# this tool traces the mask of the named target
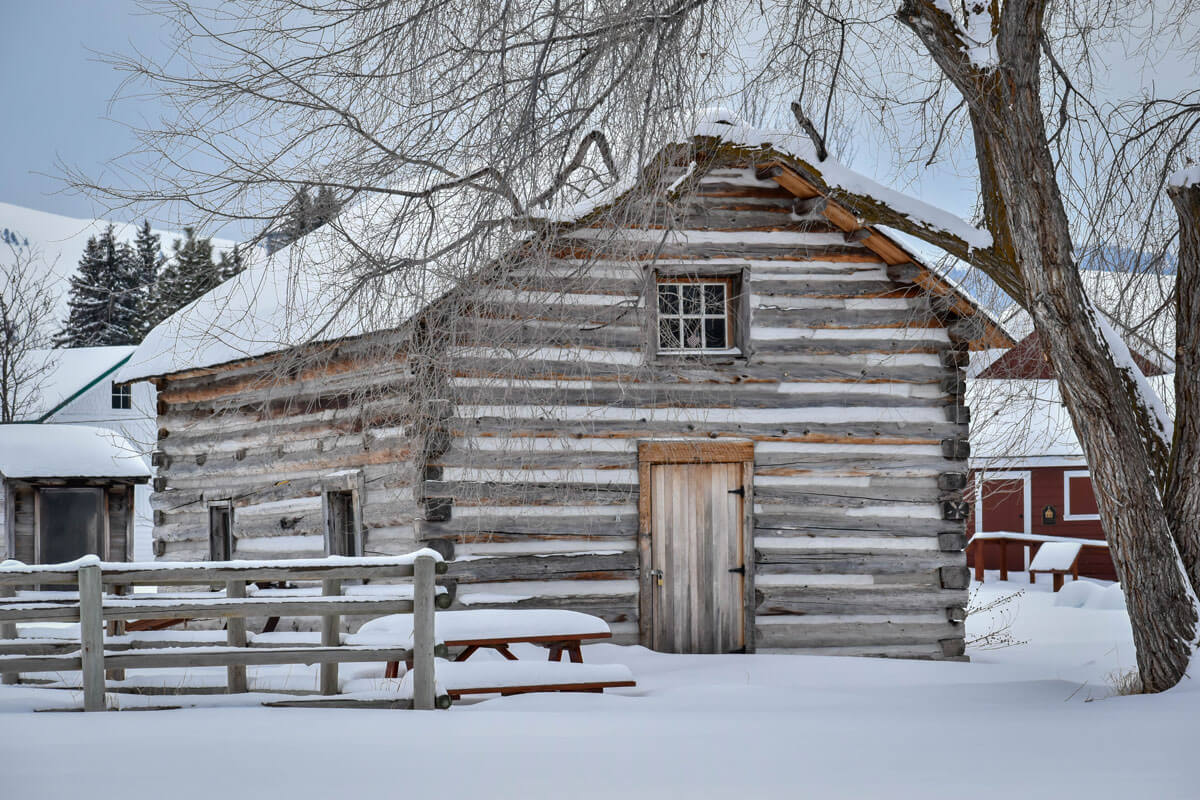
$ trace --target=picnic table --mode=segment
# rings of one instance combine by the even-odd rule
[[[968,549],[974,548],[974,572],[976,581],[983,582],[985,561],[983,551],[985,544],[994,544],[1000,548],[1000,580],[1008,581],[1008,546],[1020,546],[1029,551],[1037,546],[1039,554],[1048,545],[1055,545],[1048,550],[1044,558],[1045,566],[1035,563],[1037,556],[1030,558],[1028,553],[1024,562],[1029,565],[1030,583],[1034,583],[1036,574],[1040,572],[1055,574],[1055,592],[1062,584],[1062,573],[1070,572],[1078,579],[1078,557],[1083,547],[1093,547],[1108,550],[1107,541],[1069,537],[1064,537],[1003,531],[975,532],[968,544]],[[1060,566],[1058,562],[1067,557],[1067,566]],[[1056,545],[1071,545],[1069,548],[1060,548]]]
[[[549,648],[548,661],[560,662],[565,652],[572,663],[583,663],[581,647],[584,641],[611,638],[611,632],[607,623],[600,618],[580,612],[560,609],[476,609],[438,612],[435,619],[436,639],[450,648],[463,648],[453,660],[464,662],[480,649],[493,649],[509,661],[519,660],[509,647],[516,643],[533,643]],[[347,644],[375,644],[410,641],[412,634],[412,614],[395,614],[375,619],[364,624],[358,632],[346,638]],[[394,679],[399,673],[398,662],[389,662],[385,676]]]

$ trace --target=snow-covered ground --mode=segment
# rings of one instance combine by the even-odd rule
[[[122,697],[124,705],[183,704],[184,710],[110,714],[31,713],[33,709],[78,704],[74,691],[0,686],[0,767],[5,797],[197,798],[218,796],[387,797],[419,793],[506,798],[850,797],[1165,798],[1197,796],[1190,768],[1200,691],[1189,684],[1159,696],[1114,697],[1109,678],[1135,663],[1129,628],[1116,591],[1088,581],[1051,595],[1047,585],[989,582],[976,589],[976,606],[1021,591],[1013,601],[968,621],[972,636],[1006,626],[1022,645],[970,652],[972,663],[940,663],[779,655],[675,656],[603,644],[585,647],[586,662],[625,664],[640,685],[603,694],[531,695],[458,703],[449,711],[267,709],[250,705],[268,696]],[[314,672],[302,666],[260,669],[250,688],[314,689]],[[374,693],[391,690],[380,665],[343,666],[344,691]],[[187,683],[222,684],[224,670],[192,670]],[[160,673],[140,680],[170,684],[182,676]],[[544,650],[517,646],[521,658],[544,658]]]

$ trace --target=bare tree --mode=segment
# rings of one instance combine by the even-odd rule
[[[53,288],[52,275],[39,261],[35,253],[26,248],[10,247],[8,257],[0,261],[0,424],[20,420],[38,395],[42,383],[54,364],[41,351],[51,345],[57,297]]]
[[[650,157],[698,107],[726,100],[780,120],[794,118],[815,143],[811,153],[796,153],[802,174],[869,224],[885,224],[928,242],[983,273],[1029,312],[1092,469],[1102,519],[1127,598],[1144,686],[1153,692],[1174,686],[1188,667],[1197,639],[1196,587],[1200,585],[1200,457],[1195,447],[1200,415],[1196,296],[1198,188],[1181,184],[1170,193],[1181,220],[1172,226],[1156,214],[1155,189],[1195,146],[1195,98],[1140,98],[1132,106],[1095,101],[1091,91],[1103,82],[1102,47],[1188,34],[1196,9],[1184,0],[1144,21],[1143,10],[1112,0],[1054,4],[1046,0],[899,0],[895,8],[856,0],[732,3],[715,0],[554,0],[498,4],[470,0],[349,2],[317,7],[297,0],[258,0],[211,9],[175,0],[154,7],[175,22],[177,53],[189,66],[179,72],[137,57],[116,59],[134,84],[150,82],[175,112],[162,127],[144,130],[140,149],[120,162],[131,178],[150,175],[150,182],[119,189],[72,177],[115,204],[184,204],[214,220],[272,221],[300,186],[397,199],[383,228],[404,230],[452,190],[471,189],[472,220],[421,258],[394,259],[386,236],[366,237],[363,226],[327,225],[348,240],[347,305],[356,293],[409,284],[411,276],[454,255],[453,279],[496,252],[493,233],[534,230],[601,183],[652,173]],[[1177,291],[1177,378],[1174,427],[1112,326],[1095,311],[1079,279],[1080,254],[1096,242],[1131,233],[1104,216],[1114,208],[1183,231]],[[891,142],[898,170],[959,156],[979,181],[979,230],[969,234],[929,222],[900,203],[839,184],[825,156],[848,132]],[[1148,187],[1120,208],[1116,186]],[[679,187],[650,181],[663,192]]]

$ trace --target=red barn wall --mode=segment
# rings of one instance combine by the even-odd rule
[[[1031,472],[1031,534],[1104,540],[1104,532],[1099,520],[1065,519],[1066,507],[1064,488],[1064,473],[1078,471],[1080,467],[1038,467],[1021,470]],[[1011,495],[1003,491],[991,492],[993,480],[988,479],[989,492],[983,498],[985,529],[1014,529],[1020,531],[1023,527],[1008,528],[1013,514],[1013,507],[1021,505],[1021,493]],[[1080,576],[1116,581],[1116,574],[1107,551],[1088,547],[1083,550],[1080,559]],[[1071,514],[1095,514],[1095,500],[1090,491],[1090,480],[1072,479]],[[1009,570],[1019,570],[1024,568],[1023,548],[1010,547]],[[999,569],[999,547],[986,548],[985,569]],[[1043,509],[1049,505],[1055,509],[1056,524],[1043,523]],[[973,536],[976,526],[973,506],[967,532]],[[969,550],[969,563],[973,568],[975,548]],[[992,474],[1003,470],[987,470]],[[1006,480],[1005,485],[1014,485]]]

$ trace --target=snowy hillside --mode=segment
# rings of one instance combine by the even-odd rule
[[[79,258],[89,237],[97,235],[109,223],[104,220],[78,219],[0,202],[0,247],[29,248],[39,256],[39,261],[60,279],[59,317],[65,313],[69,278],[76,270]],[[139,220],[115,224],[115,233],[118,241],[133,241]],[[159,234],[164,253],[169,256],[173,240],[184,237],[182,232],[154,229],[154,233]],[[221,251],[231,251],[236,242],[230,240],[213,238],[214,258]]]

